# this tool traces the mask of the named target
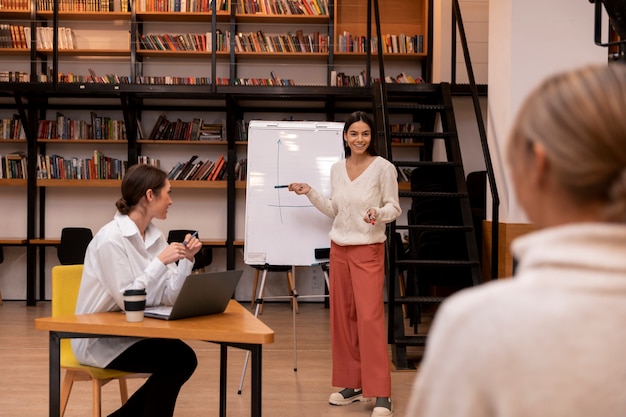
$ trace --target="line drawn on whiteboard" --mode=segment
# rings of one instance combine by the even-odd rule
[[[283,205],[281,201],[281,188],[286,188],[289,186],[282,185],[278,185],[273,187],[277,194],[277,204],[267,204],[268,207],[277,207],[281,224],[283,224],[283,208],[308,208],[315,207],[311,204],[297,205]],[[281,158],[282,142],[280,138],[276,142],[276,184],[282,184],[280,171],[281,163]]]
[[[277,146],[276,169],[276,182],[277,184],[281,184],[280,179],[280,158],[282,142],[279,137],[277,141]],[[281,203],[280,190],[276,189],[279,211],[280,223],[283,224],[282,207]]]

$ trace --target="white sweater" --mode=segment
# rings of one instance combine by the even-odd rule
[[[323,213],[334,220],[329,235],[332,241],[342,246],[371,244],[384,242],[386,238],[385,231],[385,224],[394,221],[402,212],[399,203],[398,194],[397,171],[393,164],[381,157],[377,157],[355,180],[350,180],[346,167],[346,160],[337,161],[331,168],[331,197],[327,198],[313,188],[307,195],[312,204]],[[377,212],[375,225],[364,222],[363,217],[369,208],[374,208]]]
[[[557,227],[525,235],[513,242],[513,254],[520,260],[516,277],[460,292],[446,301],[436,316],[405,416],[454,417],[466,416],[487,417],[566,417],[621,417],[626,415],[626,273],[626,225],[589,223]]]

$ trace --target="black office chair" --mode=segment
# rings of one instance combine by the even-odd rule
[[[212,248],[203,246],[200,250],[195,256],[195,260],[193,270],[204,270],[205,267],[211,264],[212,260]],[[174,230],[170,230],[168,234],[168,243],[177,242],[183,242],[187,234],[193,234],[196,230],[176,229]]]
[[[84,264],[85,253],[89,244],[93,237],[92,229],[81,227],[68,227],[62,229],[60,244],[57,249],[58,259],[62,265],[69,265]]]

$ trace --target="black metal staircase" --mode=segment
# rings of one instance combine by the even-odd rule
[[[427,334],[418,332],[418,326],[424,306],[440,304],[450,292],[482,283],[479,254],[454,115],[451,91],[448,83],[436,84],[420,84],[409,90],[405,88],[394,90],[393,85],[384,89],[374,85],[375,114],[378,126],[383,126],[377,137],[388,137],[383,131],[388,112],[411,113],[421,127],[420,132],[402,133],[403,137],[424,145],[419,160],[411,161],[395,161],[387,140],[378,145],[388,159],[398,166],[413,168],[410,191],[400,191],[400,198],[411,198],[411,208],[407,214],[406,224],[394,223],[389,227],[387,288],[388,292],[389,342],[392,346],[392,359],[397,368],[411,368],[406,351],[408,346],[420,346],[425,344]],[[442,141],[446,157],[444,161],[433,161],[433,145],[436,140]],[[403,249],[401,240],[396,237],[403,232],[408,234],[408,250]],[[406,317],[413,327],[413,334],[407,334],[405,322]]]

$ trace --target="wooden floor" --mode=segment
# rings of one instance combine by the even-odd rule
[[[275,332],[275,343],[265,346],[263,353],[263,416],[270,417],[369,416],[374,403],[357,403],[344,407],[330,406],[326,400],[334,388],[330,385],[331,365],[329,326],[329,311],[320,303],[300,303],[300,312],[297,316],[297,371],[294,372],[293,330],[291,309],[288,303],[266,303],[261,317]],[[33,329],[33,318],[50,315],[50,302],[40,302],[36,307],[27,307],[23,301],[5,301],[0,309],[0,417],[43,417],[48,415],[48,333]],[[219,346],[191,340],[199,360],[198,369],[181,391],[175,413],[175,417],[218,416],[218,396]],[[237,395],[245,353],[231,347],[229,351],[228,397],[227,416],[250,416],[250,369],[246,374],[242,395]],[[395,417],[403,416],[416,371],[392,371],[392,395]],[[75,383],[69,402],[65,417],[90,416],[91,404],[90,383]],[[103,387],[103,417],[119,407],[118,386],[115,382]],[[137,381],[130,381],[131,393],[137,386]]]

